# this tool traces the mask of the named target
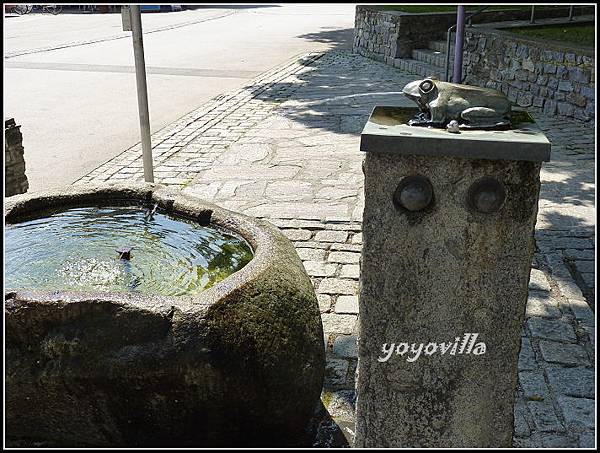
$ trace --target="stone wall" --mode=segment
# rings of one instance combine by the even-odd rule
[[[498,89],[507,95],[510,100],[522,107],[543,109],[546,114],[565,116],[585,121],[594,119],[595,97],[594,93],[595,79],[595,66],[594,49],[579,48],[520,37],[500,30],[490,30],[466,29],[464,68],[464,83]]]
[[[357,5],[355,15],[355,31],[353,45],[353,51],[363,56],[392,65],[394,58],[411,58],[412,50],[427,47],[429,42],[433,40],[445,39],[447,29],[456,22],[456,13],[406,13],[398,11],[384,10],[374,6]],[[531,14],[530,10],[504,10],[502,11],[484,11],[476,15],[471,21],[475,24],[513,20],[529,20]],[[535,18],[567,17],[569,13],[569,6],[547,6],[536,8]],[[595,14],[594,6],[579,6],[574,8],[574,15]]]
[[[406,14],[395,11],[381,11],[375,8],[362,6],[356,6],[353,48],[354,52],[366,57],[391,64],[394,58],[410,58],[413,49],[427,46],[429,41],[443,38],[447,29],[456,21],[456,14]]]
[[[16,125],[14,119],[10,118],[5,120],[5,196],[10,196],[26,192],[29,186],[25,172],[24,149],[22,145],[22,135],[20,131],[20,126]]]

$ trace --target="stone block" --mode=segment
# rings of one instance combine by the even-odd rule
[[[531,269],[530,276],[529,285],[529,289],[535,291],[550,291],[550,285],[546,276],[544,272],[540,270],[536,269]]]
[[[559,318],[563,315],[561,312],[556,301],[550,298],[550,293],[544,292],[530,291],[526,308],[526,317]]]
[[[560,115],[569,116],[573,116],[574,112],[574,108],[571,104],[564,102],[558,102],[557,106],[558,112]]]
[[[558,320],[549,320],[534,318],[528,320],[527,324],[533,336],[537,338],[563,342],[568,342],[575,343],[577,339],[575,332],[571,324],[565,320],[560,319]]]
[[[556,393],[570,397],[585,398],[589,398],[593,399],[595,396],[595,386],[594,382],[595,374],[592,369],[581,367],[576,367],[572,368],[559,366],[547,366],[546,371],[549,384]]]
[[[358,303],[358,296],[339,295],[335,305],[335,312],[342,314],[359,314]]]
[[[333,352],[336,356],[344,358],[357,358],[357,339],[356,335],[340,335],[335,338],[333,348]]]
[[[289,239],[293,241],[298,241],[309,240],[311,236],[311,231],[302,229],[284,229],[286,230],[282,230],[282,231],[285,235]]]
[[[542,356],[547,362],[566,365],[567,366],[585,366],[589,365],[589,360],[584,348],[576,344],[568,344],[551,341],[541,340],[539,345]]]
[[[343,264],[340,273],[340,277],[345,278],[359,278],[359,276],[360,270],[359,265],[349,264]]]
[[[536,430],[542,432],[551,432],[553,433],[565,431],[564,427],[557,416],[552,404],[550,401],[528,401],[527,406],[532,416],[533,422]]]
[[[523,395],[526,400],[542,401],[548,398],[549,390],[544,379],[543,373],[538,371],[523,371],[519,373],[519,382]]]
[[[360,253],[349,252],[341,251],[330,252],[330,254],[327,261],[334,263],[355,264],[359,263],[360,257]]]
[[[558,90],[567,92],[571,92],[573,89],[573,85],[571,81],[567,80],[560,80],[558,84]]]
[[[342,242],[342,243],[346,241],[348,237],[348,233],[343,231],[327,230],[322,231],[318,231],[315,235],[315,240],[321,242]]]
[[[326,263],[321,261],[304,261],[303,263],[307,274],[313,277],[330,277],[334,275],[337,269],[337,265],[333,264]]]
[[[570,79],[575,82],[585,84],[589,83],[591,79],[591,73],[583,68],[577,67],[573,67],[568,70]]]
[[[558,404],[562,411],[565,423],[571,430],[578,431],[591,430],[595,429],[595,399],[577,398],[566,396],[559,396],[557,399]]]
[[[477,130],[478,138],[465,133],[447,138],[438,131],[399,125],[380,127],[373,118],[373,129],[368,122],[361,137],[361,150],[366,152],[363,225],[364,244],[361,265],[356,447],[510,447],[513,439],[514,396],[517,386],[517,370],[527,295],[539,190],[540,162],[513,160],[532,156],[521,140],[533,140],[531,136],[499,142],[490,139],[488,150],[495,145],[497,151],[486,159],[479,159],[485,134]],[[466,201],[484,177],[494,177],[508,188],[508,196],[500,211],[485,214],[475,209]],[[433,195],[424,199],[421,209],[409,210],[395,192],[414,175],[426,178]],[[438,345],[461,341],[465,332],[478,332],[478,338],[486,343],[486,352],[478,356],[446,356]],[[405,344],[423,345],[424,354],[414,361],[399,353]],[[544,136],[544,149],[549,150],[549,143]],[[499,158],[510,150],[511,158]]]
[[[536,370],[538,367],[535,357],[535,353],[531,345],[530,341],[527,337],[523,337],[520,350],[518,362],[518,371],[527,370]]]
[[[346,384],[347,377],[349,364],[347,360],[341,359],[328,359],[326,363],[325,376],[325,386],[338,386]]]
[[[323,329],[325,333],[347,334],[353,334],[355,331],[357,316],[353,315],[346,315],[330,313],[325,313],[321,315],[323,325]]]

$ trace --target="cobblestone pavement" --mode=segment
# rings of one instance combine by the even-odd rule
[[[241,90],[215,100],[153,136],[156,182],[174,185],[224,207],[271,220],[293,241],[316,288],[324,327],[327,356],[326,380],[322,396],[324,408],[315,444],[323,446],[343,446],[351,442],[354,413],[354,383],[357,360],[356,338],[358,311],[357,296],[361,240],[362,192],[362,155],[358,148],[359,134],[374,104],[411,105],[398,91],[415,76],[345,51],[334,50],[323,54],[310,54],[266,73]],[[589,447],[594,445],[595,369],[595,320],[593,303],[595,295],[594,125],[536,115],[538,122],[553,144],[553,162],[544,163],[534,259],[519,367],[519,388],[515,406],[515,447]],[[83,178],[80,182],[141,178],[141,164],[139,144]]]

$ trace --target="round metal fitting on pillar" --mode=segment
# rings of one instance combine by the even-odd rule
[[[400,182],[394,193],[393,201],[396,208],[411,211],[411,212],[422,211],[431,205],[433,200],[433,188],[430,182],[426,177],[420,176],[408,176]]]
[[[494,178],[488,177],[484,177],[474,182],[470,187],[467,196],[468,205],[475,211],[486,214],[497,212],[502,208],[506,199],[506,191],[504,185]]]

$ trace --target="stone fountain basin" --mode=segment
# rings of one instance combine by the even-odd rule
[[[172,214],[193,219],[203,224],[222,227],[242,237],[251,245],[255,256],[246,266],[193,298],[127,293],[20,290],[5,292],[6,378],[6,437],[16,443],[38,442],[53,446],[240,446],[297,445],[303,442],[304,430],[319,401],[325,366],[322,325],[314,289],[292,244],[275,226],[156,185],[143,184],[76,186],[48,192],[23,194],[8,198],[5,203],[5,223],[12,223],[47,208],[157,203]]]

